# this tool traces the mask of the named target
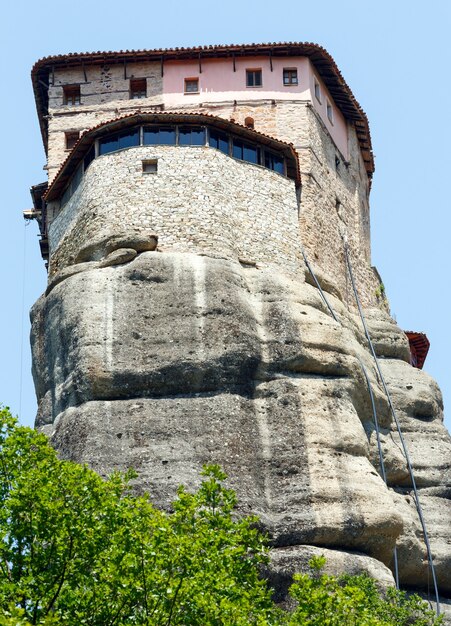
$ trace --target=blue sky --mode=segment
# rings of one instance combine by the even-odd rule
[[[451,179],[449,152],[451,145],[449,69],[451,65],[449,38],[451,23],[451,4],[447,0],[423,2],[416,0],[381,0],[371,3],[351,0],[311,2],[279,0],[275,3],[251,0],[179,2],[168,0],[161,3],[137,0],[132,3],[79,0],[71,3],[44,0],[37,2],[7,2],[0,28],[1,66],[0,97],[2,132],[3,243],[1,247],[0,280],[3,296],[0,329],[1,362],[0,367],[0,398],[27,424],[33,423],[36,406],[31,376],[28,310],[45,288],[46,276],[39,252],[36,224],[24,225],[22,210],[31,207],[29,187],[45,180],[45,158],[38,126],[29,74],[34,61],[44,56],[79,51],[109,50],[277,41],[309,41],[321,44],[331,53],[369,118],[377,167],[371,197],[373,263],[381,273],[395,318],[403,329],[425,331],[432,342],[425,368],[440,383],[448,409],[447,426],[451,429],[451,385],[448,362],[451,357],[449,236],[451,220],[449,184]]]

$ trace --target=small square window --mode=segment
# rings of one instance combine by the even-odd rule
[[[130,79],[130,89],[129,93],[130,95],[130,99],[142,99],[147,97],[147,82],[145,78],[138,78],[134,79]]]
[[[314,83],[314,92],[315,96],[319,103],[321,103],[322,102],[321,89],[319,84],[317,80],[315,78]]]
[[[328,100],[326,106],[327,116],[328,120],[333,124],[333,109],[331,104]]]
[[[150,174],[152,174],[157,173],[158,169],[158,161],[157,159],[154,159],[150,160],[142,161],[142,169],[143,173]]]
[[[81,101],[80,86],[79,84],[75,85],[67,85],[63,86],[63,105],[73,106],[80,105]]]
[[[184,82],[184,93],[186,94],[190,94],[199,93],[199,79],[197,78],[186,78]]]
[[[298,78],[297,69],[284,68],[283,71],[283,83],[285,86],[296,85],[298,84]]]
[[[66,150],[71,150],[77,142],[79,138],[80,134],[79,131],[71,131],[69,132],[65,132],[65,146]]]
[[[246,87],[262,87],[262,69],[246,69]]]

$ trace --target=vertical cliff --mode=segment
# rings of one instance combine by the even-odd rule
[[[49,137],[50,183],[39,218],[49,249],[49,284],[32,311],[33,372],[39,403],[37,426],[47,433],[62,457],[88,463],[102,475],[133,466],[139,474],[136,489],[149,491],[159,506],[169,507],[179,483],[195,488],[203,463],[218,462],[228,473],[243,513],[257,513],[272,542],[272,563],[269,575],[282,600],[292,572],[303,567],[313,553],[325,553],[331,571],[368,572],[386,585],[394,584],[395,548],[401,585],[428,593],[432,580],[416,498],[395,415],[409,451],[440,590],[445,602],[451,595],[451,439],[443,425],[443,403],[436,382],[412,365],[408,339],[390,316],[370,254],[369,197],[372,157],[367,119],[324,50],[316,49],[324,65],[303,55],[299,66],[307,75],[304,92],[238,100],[224,93],[204,92],[206,101],[180,105],[183,94],[166,93],[152,53],[140,69],[150,72],[149,112],[123,99],[123,66],[112,68],[107,78],[117,91],[117,101],[103,92],[106,73],[87,57],[93,86],[82,85],[92,102],[70,114],[79,126],[89,127],[63,161],[63,125],[69,113],[58,104],[58,94],[79,70],[62,67],[49,87]],[[355,298],[353,280],[374,347],[372,354]],[[274,84],[272,56],[267,58],[267,75]],[[322,91],[323,101],[316,97],[316,84]],[[44,65],[37,64],[42,83]],[[170,101],[173,110],[161,110]],[[310,55],[309,43],[301,52]]]

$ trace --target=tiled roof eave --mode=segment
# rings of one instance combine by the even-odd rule
[[[372,152],[370,131],[367,117],[343,77],[332,56],[322,47],[313,43],[303,42],[274,42],[272,43],[261,43],[201,46],[194,47],[146,50],[104,51],[48,56],[37,61],[32,70],[32,78],[39,120],[45,148],[47,149],[47,103],[44,91],[53,68],[97,64],[106,62],[113,63],[133,62],[146,60],[155,61],[196,58],[210,58],[257,55],[286,56],[305,56],[309,57],[346,119],[356,124],[360,123],[365,142],[369,147],[368,153],[364,158],[368,175],[370,179],[374,171],[374,160]]]
[[[295,165],[295,174],[294,181],[298,187],[301,183],[301,176],[298,156],[293,144],[282,141],[271,136],[248,128],[242,125],[211,114],[181,111],[162,112],[158,110],[128,114],[99,124],[86,131],[78,140],[56,174],[43,197],[46,202],[56,199],[64,189],[73,173],[95,139],[107,133],[116,131],[128,126],[150,123],[157,123],[163,121],[167,124],[187,121],[207,124],[231,131],[236,134],[241,135],[260,144],[284,152],[286,156],[290,155]]]

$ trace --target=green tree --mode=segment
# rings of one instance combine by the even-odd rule
[[[258,575],[258,565],[268,560],[263,536],[255,529],[255,519],[251,517],[234,521],[231,516],[236,503],[235,494],[221,485],[225,476],[217,466],[205,469],[203,483],[194,495],[180,488],[171,514],[154,509],[147,496],[132,496],[127,485],[131,476],[114,475],[105,481],[87,467],[59,460],[44,435],[17,424],[5,408],[0,413],[0,610],[5,624],[31,623],[35,624],[108,625],[129,624],[174,625],[267,624],[273,609],[269,591]]]
[[[171,513],[156,510],[147,496],[135,496],[129,490],[131,475],[115,474],[105,481],[87,467],[59,460],[44,435],[18,425],[7,409],[0,409],[0,626],[51,625],[59,624],[97,626],[145,625],[152,626],[336,626],[430,626],[439,624],[423,601],[392,590],[382,599],[373,580],[367,577],[335,577],[322,574],[323,558],[311,560],[311,574],[296,575],[291,591],[297,607],[290,613],[274,606],[267,584],[259,576],[259,568],[269,560],[264,536],[256,528],[256,518],[233,519],[236,495],[222,484],[226,476],[217,466],[204,468],[202,484],[194,495],[180,488]]]
[[[435,614],[418,595],[408,595],[393,588],[388,590],[385,596],[381,595],[374,580],[366,575],[351,576],[347,575],[333,576],[322,573],[325,562],[325,557],[314,557],[310,562],[311,574],[296,574],[289,593],[296,601],[297,606],[287,620],[287,626],[429,626],[439,626],[443,618],[437,618]]]

